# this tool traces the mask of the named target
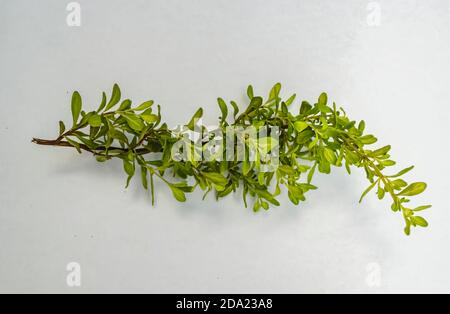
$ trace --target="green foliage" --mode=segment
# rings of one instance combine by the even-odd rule
[[[222,123],[226,121],[228,114],[228,108],[225,102],[222,98],[218,98],[218,103],[222,114],[222,118],[221,119]]]
[[[254,212],[280,205],[277,198],[281,193],[281,187],[285,185],[290,200],[295,204],[305,201],[307,192],[316,189],[312,182],[317,171],[328,174],[335,167],[345,167],[350,174],[352,166],[363,169],[371,185],[363,192],[360,202],[374,189],[379,200],[389,196],[392,200],[391,210],[402,213],[406,225],[404,231],[409,236],[412,227],[428,227],[428,222],[423,218],[414,214],[430,208],[430,205],[415,207],[408,206],[411,197],[423,193],[428,185],[422,182],[408,184],[402,177],[413,169],[412,166],[392,175],[386,175],[384,170],[395,165],[390,155],[391,146],[372,149],[367,146],[377,142],[375,135],[365,134],[366,125],[364,121],[357,122],[349,119],[343,109],[337,109],[335,104],[330,105],[327,94],[322,92],[315,105],[303,100],[299,109],[289,109],[295,104],[296,94],[283,101],[281,95],[281,84],[277,83],[270,91],[267,100],[255,95],[253,87],[249,86],[246,92],[250,103],[242,111],[234,100],[228,103],[221,98],[217,99],[221,115],[219,123],[223,132],[228,126],[241,127],[252,125],[256,127],[267,126],[278,127],[280,131],[279,142],[264,138],[257,142],[250,140],[246,141],[247,146],[266,154],[278,146],[280,166],[273,172],[260,172],[261,160],[230,161],[215,160],[211,161],[177,161],[171,159],[171,150],[180,135],[168,129],[167,124],[161,124],[160,106],[154,111],[154,101],[148,100],[133,108],[132,101],[128,99],[121,101],[121,90],[115,83],[110,98],[104,91],[97,111],[87,112],[82,111],[82,99],[78,92],[73,93],[71,105],[74,126],[68,130],[63,122],[59,122],[59,137],[55,140],[33,139],[36,144],[74,147],[79,153],[83,150],[93,153],[99,163],[115,158],[121,159],[127,178],[127,187],[136,172],[136,168],[140,170],[140,180],[144,188],[151,191],[152,203],[154,203],[154,177],[158,178],[167,185],[176,200],[183,202],[187,201],[186,194],[200,187],[207,194],[214,190],[217,200],[241,189],[245,206],[250,198],[254,199],[253,208]],[[197,120],[204,116],[201,107],[186,125],[192,131]],[[161,159],[146,158],[155,153],[162,153]],[[195,183],[191,186],[187,183],[189,178]]]
[[[72,112],[73,120],[73,125],[75,125],[79,118],[81,112],[82,106],[82,100],[80,95],[78,92],[74,92],[72,98],[71,108]]]

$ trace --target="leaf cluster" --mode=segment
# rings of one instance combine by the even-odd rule
[[[158,178],[167,185],[176,200],[186,202],[186,194],[191,193],[198,188],[204,191],[205,196],[213,190],[217,199],[225,197],[231,193],[241,191],[245,206],[252,198],[254,211],[267,210],[272,206],[280,206],[277,198],[285,187],[292,203],[297,205],[306,199],[307,192],[318,188],[312,184],[315,173],[329,174],[334,167],[345,167],[350,175],[353,166],[364,170],[370,185],[363,193],[360,201],[373,189],[380,200],[389,195],[392,201],[391,210],[402,214],[405,222],[405,233],[409,235],[412,227],[427,227],[429,222],[416,214],[432,206],[409,206],[410,198],[424,192],[427,186],[424,182],[407,183],[403,176],[414,168],[412,166],[394,174],[386,174],[387,170],[397,164],[390,156],[391,146],[371,148],[377,141],[376,136],[365,133],[365,121],[357,122],[348,118],[346,112],[334,104],[329,104],[327,93],[322,93],[314,103],[303,101],[295,108],[296,94],[284,100],[280,97],[281,83],[276,83],[266,98],[256,95],[252,86],[247,87],[248,103],[242,111],[236,101],[227,102],[221,98],[217,100],[220,112],[219,126],[225,133],[226,127],[279,127],[279,143],[273,143],[264,148],[266,152],[271,150],[273,145],[278,145],[280,166],[274,172],[261,172],[259,166],[260,160],[226,161],[220,158],[206,161],[177,161],[171,158],[172,148],[182,135],[172,130],[162,121],[161,107],[150,100],[134,105],[130,99],[123,99],[119,85],[114,85],[111,95],[103,93],[97,111],[83,112],[82,99],[78,92],[73,93],[71,105],[73,120],[70,129],[61,121],[59,137],[53,141],[34,139],[37,144],[73,147],[80,152],[84,150],[92,153],[100,163],[114,158],[122,161],[128,184],[137,173],[145,190],[150,190],[153,205],[155,198],[154,177]],[[194,130],[196,120],[204,115],[201,107],[186,124],[187,129]]]

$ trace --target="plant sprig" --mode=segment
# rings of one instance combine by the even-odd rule
[[[271,90],[266,100],[255,94],[252,85],[247,88],[249,103],[243,112],[234,100],[227,104],[222,98],[218,98],[218,104],[221,114],[218,127],[224,131],[229,127],[279,127],[280,133],[278,146],[280,166],[274,172],[262,172],[258,166],[260,161],[243,160],[225,161],[219,158],[207,161],[201,161],[192,159],[179,161],[171,157],[172,148],[183,135],[171,129],[162,121],[160,105],[155,110],[154,101],[150,100],[133,107],[131,99],[122,100],[120,87],[116,83],[109,98],[104,92],[98,110],[87,112],[82,110],[82,98],[78,92],[73,93],[71,105],[73,120],[69,130],[63,122],[59,121],[60,135],[54,140],[32,139],[35,144],[75,148],[80,154],[83,150],[93,154],[100,163],[115,158],[121,159],[127,178],[126,187],[138,172],[144,188],[150,191],[153,205],[155,201],[154,177],[165,183],[179,202],[186,202],[186,193],[191,193],[197,188],[205,191],[205,196],[213,190],[218,200],[241,188],[244,203],[246,207],[250,196],[253,200],[253,211],[257,211],[280,205],[277,199],[283,185],[287,190],[289,199],[296,205],[305,200],[305,193],[318,188],[311,183],[316,172],[330,174],[332,167],[345,167],[350,175],[352,166],[364,169],[370,185],[363,193],[360,202],[374,188],[379,199],[383,199],[387,194],[392,200],[391,210],[401,212],[406,225],[404,231],[409,236],[412,227],[427,227],[429,222],[416,214],[432,206],[409,207],[410,197],[423,193],[427,186],[423,181],[409,184],[402,177],[414,168],[412,166],[392,175],[385,174],[385,170],[396,163],[390,158],[391,145],[375,149],[366,147],[377,142],[377,137],[365,133],[365,122],[351,121],[342,108],[337,108],[336,104],[329,105],[327,94],[322,93],[313,105],[303,100],[298,111],[291,109],[296,99],[295,94],[283,101],[280,96],[281,84],[277,83]],[[201,107],[185,127],[194,131],[196,121],[204,115]],[[264,147],[265,151],[270,151],[272,147]],[[256,144],[246,141],[247,146]],[[190,177],[193,184],[188,184]]]

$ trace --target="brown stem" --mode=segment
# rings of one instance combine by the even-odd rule
[[[60,140],[62,139],[50,140],[35,138],[34,138],[33,137],[32,142],[39,145],[53,146],[72,147],[73,147],[70,143],[63,141]],[[80,143],[80,149],[82,145]]]
[[[37,138],[32,138],[32,142],[38,145],[52,146],[63,147],[75,147],[66,141],[61,141],[60,139],[52,140],[41,139]],[[96,155],[103,155],[98,152],[99,151],[105,151],[107,147],[98,147],[94,150],[89,148],[87,145],[79,143],[79,148],[86,151],[90,152]],[[135,150],[136,154],[143,155],[149,153],[148,149],[142,148],[140,148]],[[119,150],[125,152],[129,150],[117,147],[109,147],[108,150]]]

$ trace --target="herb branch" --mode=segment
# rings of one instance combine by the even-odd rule
[[[391,145],[375,149],[366,147],[377,142],[377,137],[365,133],[365,122],[350,121],[345,111],[334,104],[329,105],[327,94],[322,93],[315,104],[301,101],[299,111],[294,112],[295,94],[283,101],[280,96],[281,84],[277,83],[271,90],[267,99],[255,95],[252,85],[247,88],[249,103],[243,112],[234,100],[227,104],[222,98],[218,98],[218,104],[221,114],[218,127],[225,132],[228,127],[278,127],[280,131],[279,143],[270,143],[265,146],[246,140],[244,145],[271,153],[274,145],[278,145],[280,166],[274,172],[262,172],[259,167],[261,160],[250,160],[247,155],[243,162],[236,158],[226,162],[221,158],[206,161],[193,159],[179,161],[172,159],[171,151],[182,135],[170,129],[162,120],[160,106],[155,110],[153,100],[147,101],[134,108],[130,99],[123,100],[119,86],[115,83],[110,98],[103,92],[101,102],[97,110],[89,112],[82,111],[82,98],[78,92],[73,93],[71,105],[73,120],[72,125],[68,130],[63,122],[59,122],[59,135],[55,140],[33,139],[35,144],[75,148],[80,153],[84,150],[94,155],[100,163],[115,158],[121,159],[127,178],[127,186],[138,171],[145,190],[149,190],[153,205],[155,201],[155,177],[165,183],[179,202],[186,202],[186,195],[199,188],[205,192],[205,197],[213,190],[218,200],[241,188],[244,205],[248,207],[248,197],[253,199],[253,211],[257,211],[280,205],[277,199],[283,185],[287,190],[289,199],[296,205],[305,200],[305,193],[318,188],[311,184],[316,172],[329,174],[332,167],[345,167],[350,175],[352,167],[363,168],[370,183],[369,187],[363,192],[360,201],[373,189],[381,201],[387,194],[392,200],[392,211],[401,213],[405,222],[404,232],[409,235],[412,227],[427,227],[429,222],[416,214],[432,206],[409,207],[410,197],[423,193],[427,186],[424,182],[407,183],[402,177],[412,170],[413,166],[392,175],[385,174],[386,169],[396,164],[390,157]],[[196,121],[204,115],[201,107],[186,126],[190,130],[194,130]],[[169,180],[168,172],[173,175]]]

